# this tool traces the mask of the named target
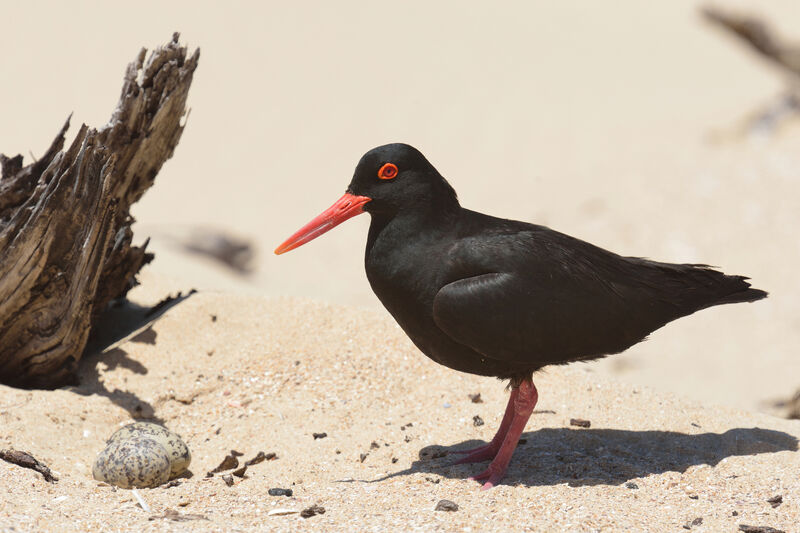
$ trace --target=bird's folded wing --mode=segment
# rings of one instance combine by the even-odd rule
[[[444,286],[434,298],[433,315],[436,325],[455,341],[465,345],[491,359],[522,363],[553,363],[571,360],[590,358],[621,351],[644,337],[649,331],[638,326],[636,318],[627,313],[619,296],[601,284],[571,279],[567,276],[556,280],[536,279],[517,273],[488,273],[458,280]]]

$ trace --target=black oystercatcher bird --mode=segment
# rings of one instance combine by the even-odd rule
[[[668,322],[714,305],[761,300],[768,293],[750,287],[745,277],[725,275],[704,265],[663,263],[635,257],[624,257],[542,226],[494,217],[462,208],[452,187],[416,148],[403,144],[390,144],[370,150],[360,159],[345,195],[274,250],[277,255],[301,246],[362,211],[372,215],[365,253],[366,272],[373,291],[419,349],[436,362],[459,371],[511,380],[511,394],[500,428],[489,444],[466,452],[460,463],[492,460],[487,469],[473,478],[484,482],[483,489],[497,485],[503,477],[522,432],[539,398],[531,376],[546,365],[584,361],[622,352]]]

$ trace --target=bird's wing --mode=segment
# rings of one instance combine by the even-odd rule
[[[492,359],[522,363],[551,363],[590,358],[622,351],[668,321],[670,312],[665,309],[643,309],[644,302],[637,299],[636,292],[622,284],[613,283],[616,277],[607,272],[608,252],[576,240],[563,247],[553,240],[563,234],[547,234],[545,246],[532,235],[518,234],[509,238],[500,237],[488,243],[484,236],[480,243],[466,242],[454,249],[451,257],[459,272],[474,271],[475,275],[460,275],[437,292],[433,304],[433,318],[438,327],[454,340]]]

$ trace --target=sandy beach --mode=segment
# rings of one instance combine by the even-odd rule
[[[491,438],[507,398],[502,382],[454,373],[422,357],[391,321],[371,311],[305,301],[207,293],[193,295],[148,327],[101,355],[87,358],[78,387],[49,392],[0,388],[3,433],[0,446],[24,449],[51,467],[60,480],[48,485],[38,473],[0,462],[5,504],[0,512],[0,522],[25,531],[136,530],[192,529],[213,531],[304,530],[602,531],[675,531],[701,517],[700,531],[734,531],[740,522],[793,531],[798,521],[800,491],[797,422],[718,406],[708,407],[642,386],[601,379],[579,366],[552,369],[537,378],[541,398],[503,485],[484,493],[467,478],[479,465],[448,466],[448,453]],[[152,416],[183,436],[193,453],[192,477],[171,488],[138,489],[150,510],[140,508],[130,490],[110,488],[91,479],[91,462],[112,431],[131,420],[131,416]],[[205,477],[233,448],[249,458],[262,451],[278,457],[253,466],[229,488],[219,475]],[[169,510],[206,517],[186,523],[157,517]],[[317,503],[327,512],[305,519],[296,513]],[[456,513],[433,510],[441,498],[458,504]],[[269,488],[292,488],[292,497],[269,497]],[[570,426],[570,418],[590,420],[590,429]],[[774,509],[766,500],[781,495],[784,503]],[[287,515],[269,515],[275,508],[296,511]],[[473,403],[468,395],[481,393],[482,403]],[[54,411],[52,404],[74,407]],[[475,427],[474,415],[486,423]]]
[[[699,16],[700,2],[682,1],[650,5],[629,1],[611,6],[536,2],[501,8],[476,3],[385,5],[349,2],[306,7],[251,2],[227,8],[184,2],[144,2],[129,11],[104,3],[8,6],[0,42],[7,79],[0,102],[0,152],[35,156],[45,149],[69,112],[75,124],[103,125],[116,101],[125,66],[143,46],[153,49],[179,30],[182,42],[203,50],[189,99],[191,110],[179,148],[134,210],[136,242],[149,238],[156,260],[145,268],[127,306],[112,312],[81,364],[80,385],[52,391],[0,388],[0,447],[27,451],[52,469],[59,481],[47,484],[40,474],[0,461],[0,531],[307,531],[558,531],[736,531],[741,523],[795,532],[800,514],[800,421],[783,419],[775,404],[800,389],[800,237],[800,119],[786,119],[770,132],[747,130],[747,118],[774,102],[787,85],[784,75]],[[710,263],[728,273],[747,275],[771,296],[762,302],[712,308],[670,324],[627,352],[598,362],[547,369],[535,378],[541,397],[503,484],[485,493],[468,479],[481,465],[449,466],[452,452],[492,438],[507,399],[504,382],[453,372],[423,357],[380,305],[367,284],[362,261],[369,217],[357,217],[309,245],[277,258],[271,249],[341,195],[362,152],[393,140],[417,145],[458,191],[462,205],[491,214],[543,224],[622,254],[673,262]],[[136,418],[161,422],[182,435],[193,452],[192,475],[169,488],[139,489],[146,510],[131,491],[100,484],[91,477],[92,462],[112,432]],[[192,234],[228,234],[249,243],[256,254],[247,275],[186,249]],[[800,9],[790,0],[770,3],[728,2],[725,7],[764,16],[787,41],[800,42]],[[229,487],[219,475],[205,477],[232,449],[247,459],[262,451],[277,457],[252,466]],[[163,297],[198,290],[154,319],[143,314]],[[298,513],[317,503],[326,513],[303,519]],[[434,511],[442,498],[458,504],[456,512]],[[292,497],[268,495],[269,488],[291,488]],[[589,429],[569,424],[572,417],[591,421]]]

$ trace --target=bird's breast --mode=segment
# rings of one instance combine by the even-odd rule
[[[442,241],[431,236],[423,238],[386,231],[369,241],[365,256],[365,267],[368,280],[377,297],[409,336],[422,350],[430,355],[426,340],[431,338],[439,331],[433,320],[433,301],[438,291],[444,283],[446,252],[441,245]]]

